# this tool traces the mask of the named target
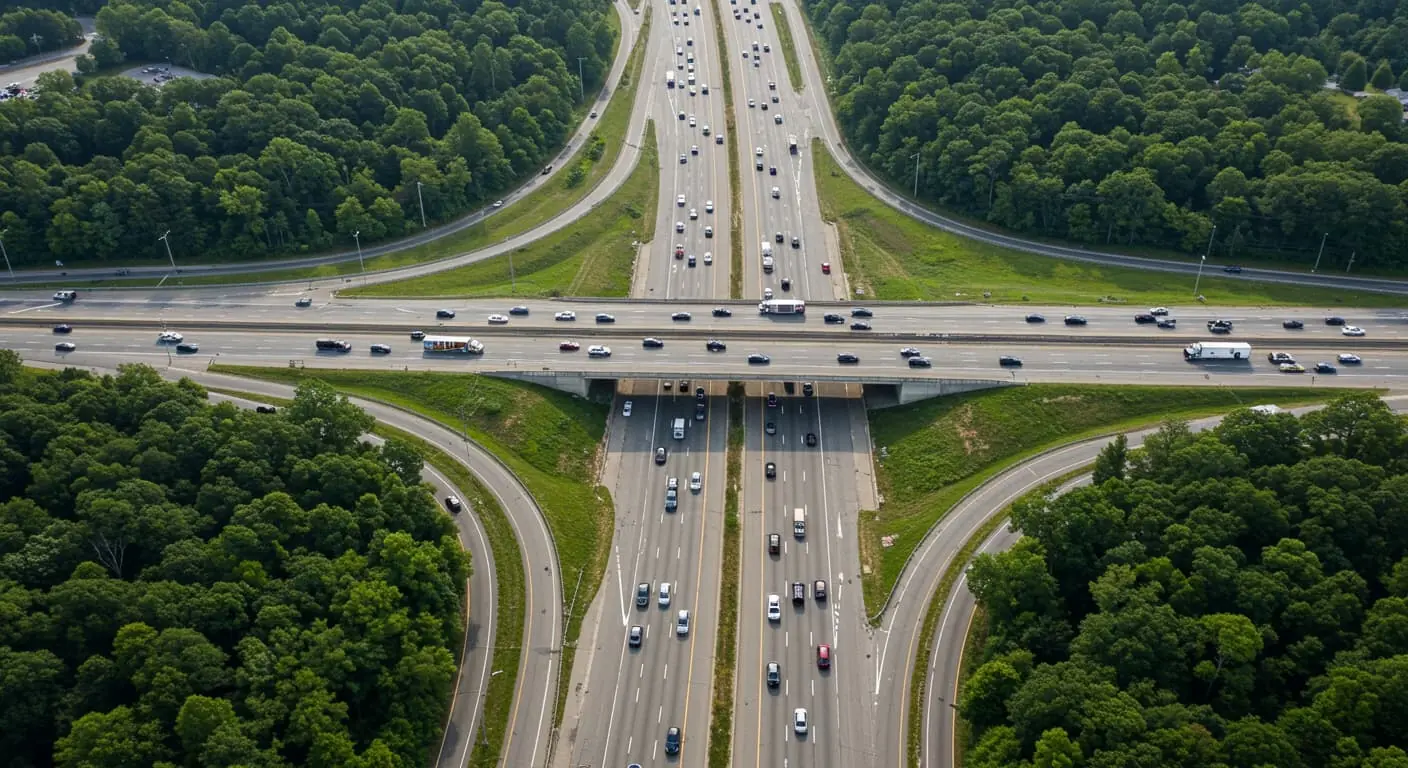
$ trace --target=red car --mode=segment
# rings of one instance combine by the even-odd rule
[[[684,246],[680,244],[675,244],[674,255],[676,259],[680,259],[684,257],[685,253]]]
[[[824,274],[831,274],[831,266],[829,262],[823,262],[821,265],[821,269]]]
[[[572,341],[562,341],[559,346],[560,351],[576,351],[580,349],[579,343]]]
[[[817,664],[819,669],[829,669],[831,665],[831,650],[829,645],[821,644],[817,648]]]

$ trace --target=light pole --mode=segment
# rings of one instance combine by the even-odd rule
[[[173,271],[177,270],[174,261],[174,257],[170,248],[169,239],[170,230],[166,230],[158,239],[164,243],[167,254]]]
[[[8,228],[0,230],[0,254],[3,254],[8,273],[10,278],[14,278],[13,270],[6,250],[3,243],[3,237],[8,232]]]
[[[584,81],[582,63],[586,57],[577,57],[579,68],[579,100],[584,101]]]
[[[1210,249],[1214,239],[1217,226],[1213,225],[1206,250],[1200,261],[1194,287],[1193,296],[1196,299],[1198,295],[1198,290],[1203,269],[1206,260],[1210,254]]]
[[[365,263],[364,265],[362,250],[360,246],[360,238],[359,240],[360,231],[358,230],[353,232],[353,235],[357,250],[359,259],[359,264],[362,272],[365,273]]]
[[[914,171],[915,169],[914,190],[913,195],[917,200],[917,189],[919,178],[919,173],[920,167],[919,163],[920,153],[916,151],[910,158],[915,164]]]
[[[511,280],[511,292],[516,294],[516,278],[515,274],[512,249],[510,249],[508,255]]]
[[[1346,270],[1346,273],[1349,273],[1352,267],[1357,251],[1353,251],[1348,263]],[[0,242],[0,249],[3,249],[3,244],[4,243]],[[1,232],[0,235],[4,235]]]
[[[1315,263],[1312,269],[1312,273],[1315,273],[1318,269],[1323,253],[1326,241],[1328,237],[1328,233],[1325,233],[1322,239]]]
[[[417,181],[417,193],[420,212],[422,223],[422,229],[426,228],[426,219],[424,209],[422,191],[423,184],[421,181]]]

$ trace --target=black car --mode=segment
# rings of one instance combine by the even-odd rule
[[[818,441],[817,435],[814,433],[808,432],[805,437],[805,442],[808,447],[814,447],[817,445]]]
[[[390,346],[385,344],[372,344],[369,351],[373,354],[390,354],[392,350]]]
[[[514,306],[509,311],[509,315],[524,316],[531,314],[529,308],[525,306]]]
[[[800,240],[798,236],[792,236],[791,241],[791,248],[800,248]]]
[[[653,337],[646,337],[642,342],[644,348],[661,348],[665,345],[661,339]]]
[[[1138,324],[1142,324],[1157,323],[1157,317],[1151,313],[1139,313],[1134,316],[1134,321]]]
[[[677,754],[680,752],[682,739],[681,730],[678,726],[671,726],[667,731],[665,742],[664,750],[666,754]]]
[[[1328,326],[1342,326],[1346,325],[1346,321],[1343,317],[1335,316],[1330,316],[1325,318],[1325,324]]]
[[[775,479],[776,475],[776,464],[773,462],[767,462],[765,466],[765,475],[767,479]]]
[[[749,364],[770,364],[770,357],[759,353],[749,354],[747,360]]]
[[[300,297],[295,303],[295,307],[308,307],[312,305],[312,301],[311,297]]]
[[[721,352],[726,351],[726,344],[716,339],[711,339],[706,342],[706,349],[711,352]]]
[[[776,431],[776,427],[775,422],[769,421],[765,423],[765,433],[769,435],[775,435],[777,430]]]
[[[804,382],[802,388],[803,396],[809,398],[814,397],[815,389],[813,383],[809,382]]]
[[[1064,318],[1065,325],[1070,326],[1085,326],[1088,322],[1084,316],[1077,315],[1069,315]]]
[[[1333,374],[1337,373],[1337,369],[1335,365],[1327,362],[1319,362],[1314,367],[1314,372],[1324,374]]]
[[[458,497],[454,496],[447,496],[444,500],[444,504],[448,510],[454,513],[459,513],[462,509],[462,503]]]
[[[781,289],[784,291],[790,291],[791,287],[791,282],[790,278],[782,278],[780,282]]]
[[[641,608],[648,607],[650,599],[651,587],[650,583],[639,583],[637,587],[636,598],[636,606]]]
[[[442,319],[453,319],[456,315],[455,311],[450,309],[440,309],[436,311],[436,317]]]
[[[1217,334],[1229,334],[1233,329],[1233,323],[1229,320],[1212,320],[1207,322],[1207,327],[1210,332]]]
[[[766,396],[766,405],[770,408],[776,408],[779,404],[779,400],[774,392],[768,392]]]
[[[715,307],[712,311],[712,315],[715,317],[731,317],[732,313],[730,309],[723,307]]]
[[[800,604],[805,602],[806,596],[806,588],[804,582],[794,582],[792,585],[791,599],[794,604]]]
[[[654,460],[656,465],[662,465],[666,463],[667,457],[667,449],[663,447],[658,447],[656,451]]]
[[[674,312],[670,318],[674,321],[689,321],[692,319],[692,315],[688,312]]]
[[[1223,272],[1230,274],[1241,274],[1243,270],[1241,266],[1228,266],[1223,268]]]
[[[860,307],[852,309],[851,314],[852,317],[865,318],[869,318],[873,317],[873,312],[867,308]]]
[[[859,358],[857,355],[848,353],[842,353],[837,355],[837,362],[843,364],[854,364],[859,363]]]
[[[615,318],[613,315],[605,313],[598,313],[595,317],[595,321],[598,323],[615,323]]]
[[[840,324],[846,322],[844,317],[838,314],[829,313],[824,315],[824,322],[827,324]]]
[[[702,387],[696,387],[694,392],[696,401],[700,401],[701,402],[705,401],[707,396],[704,388]]]
[[[179,353],[185,353],[187,354],[199,352],[198,344],[191,342],[184,342],[176,345],[176,351]]]
[[[411,340],[419,341],[424,339],[426,335],[423,331],[417,330],[412,330],[409,335]]]
[[[862,321],[855,321],[850,324],[850,330],[865,331],[871,330],[871,326],[868,322]]]
[[[1288,320],[1284,320],[1282,324],[1284,329],[1303,329],[1304,325],[1302,321],[1293,319]]]
[[[638,625],[635,625],[630,628],[628,636],[629,646],[637,648],[641,646],[643,637],[643,631],[642,627]]]
[[[775,233],[775,242],[780,243],[784,242],[784,234],[780,231]]]
[[[257,413],[264,414],[273,414],[277,412],[276,407],[264,405],[258,405],[255,409]]]
[[[999,365],[1006,367],[1021,367],[1023,363],[1021,359],[1014,356],[1009,356],[1005,355],[999,357]]]
[[[767,686],[770,688],[777,688],[780,684],[780,665],[776,662],[768,662],[766,668],[766,674]]]
[[[824,580],[816,580],[814,583],[813,592],[814,598],[819,601],[825,601],[827,598],[827,582]]]
[[[776,176],[777,174],[777,170],[776,166],[769,166],[769,171],[770,175]]]
[[[678,384],[680,392],[684,393],[689,391],[690,387],[690,380],[682,379]]]
[[[67,324],[61,324],[53,327],[53,332],[59,334],[67,334],[72,332],[73,328]]]
[[[1032,313],[1025,316],[1025,321],[1028,323],[1042,323],[1046,322],[1046,319],[1042,314]]]
[[[908,365],[912,368],[928,368],[932,366],[932,362],[930,358],[920,356],[908,358]]]

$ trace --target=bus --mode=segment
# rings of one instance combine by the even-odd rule
[[[761,302],[758,306],[760,314],[804,314],[805,310],[805,301],[794,299],[771,299]]]
[[[675,88],[676,81],[675,80],[675,75],[674,71],[667,71],[666,76],[665,76],[667,88]]]
[[[445,353],[482,354],[485,346],[478,340],[467,337],[455,337],[427,336],[423,341],[423,350],[427,353]]]

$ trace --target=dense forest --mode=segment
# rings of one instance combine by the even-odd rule
[[[159,0],[112,0],[97,13],[98,38],[78,66],[83,73],[152,62],[190,68],[216,77],[175,79],[158,87],[123,77],[80,77],[80,88],[66,72],[41,75],[39,99],[0,103],[0,223],[11,260],[20,263],[165,257],[159,238],[168,230],[174,255],[239,258],[351,246],[354,231],[363,244],[419,228],[421,202],[428,221],[444,219],[492,200],[559,150],[575,127],[573,110],[583,90],[598,88],[609,69],[615,38],[606,0],[526,0],[512,4],[415,0],[396,6],[383,0],[172,3]]]
[[[390,441],[380,448],[359,441],[371,419],[317,381],[305,383],[291,406],[271,415],[207,403],[203,389],[188,381],[166,383],[150,367],[128,366],[115,376],[23,370],[15,353],[0,354],[0,753],[0,764],[16,768],[36,766],[353,766],[421,766],[438,738],[454,677],[468,559],[457,544],[453,525],[420,483],[421,459],[410,446]]]
[[[1182,424],[1169,424],[1134,452],[1118,440],[1100,454],[1092,487],[1018,505],[1011,520],[1024,536],[1010,552],[978,558],[970,570],[971,588],[986,610],[988,636],[984,660],[960,693],[960,711],[980,735],[964,761],[968,767],[1053,766],[1080,768],[1402,768],[1408,765],[1408,506],[1408,426],[1372,394],[1348,396],[1306,417],[1239,411],[1213,431],[1193,435]]]
[[[1186,4],[1167,0],[895,0],[867,5],[856,0],[811,0],[806,5],[821,46],[831,53],[834,101],[843,132],[856,156],[906,190],[914,183],[917,155],[919,196],[1015,230],[1097,244],[1160,246],[1202,254],[1207,246],[1221,260],[1264,255],[1312,261],[1325,242],[1324,266],[1408,267],[1408,139],[1402,103],[1382,90],[1408,86],[1408,4],[1383,0],[1194,0]]]
[[[0,13],[0,64],[27,56],[73,46],[82,41],[82,31],[78,21],[55,10],[20,8]]]

